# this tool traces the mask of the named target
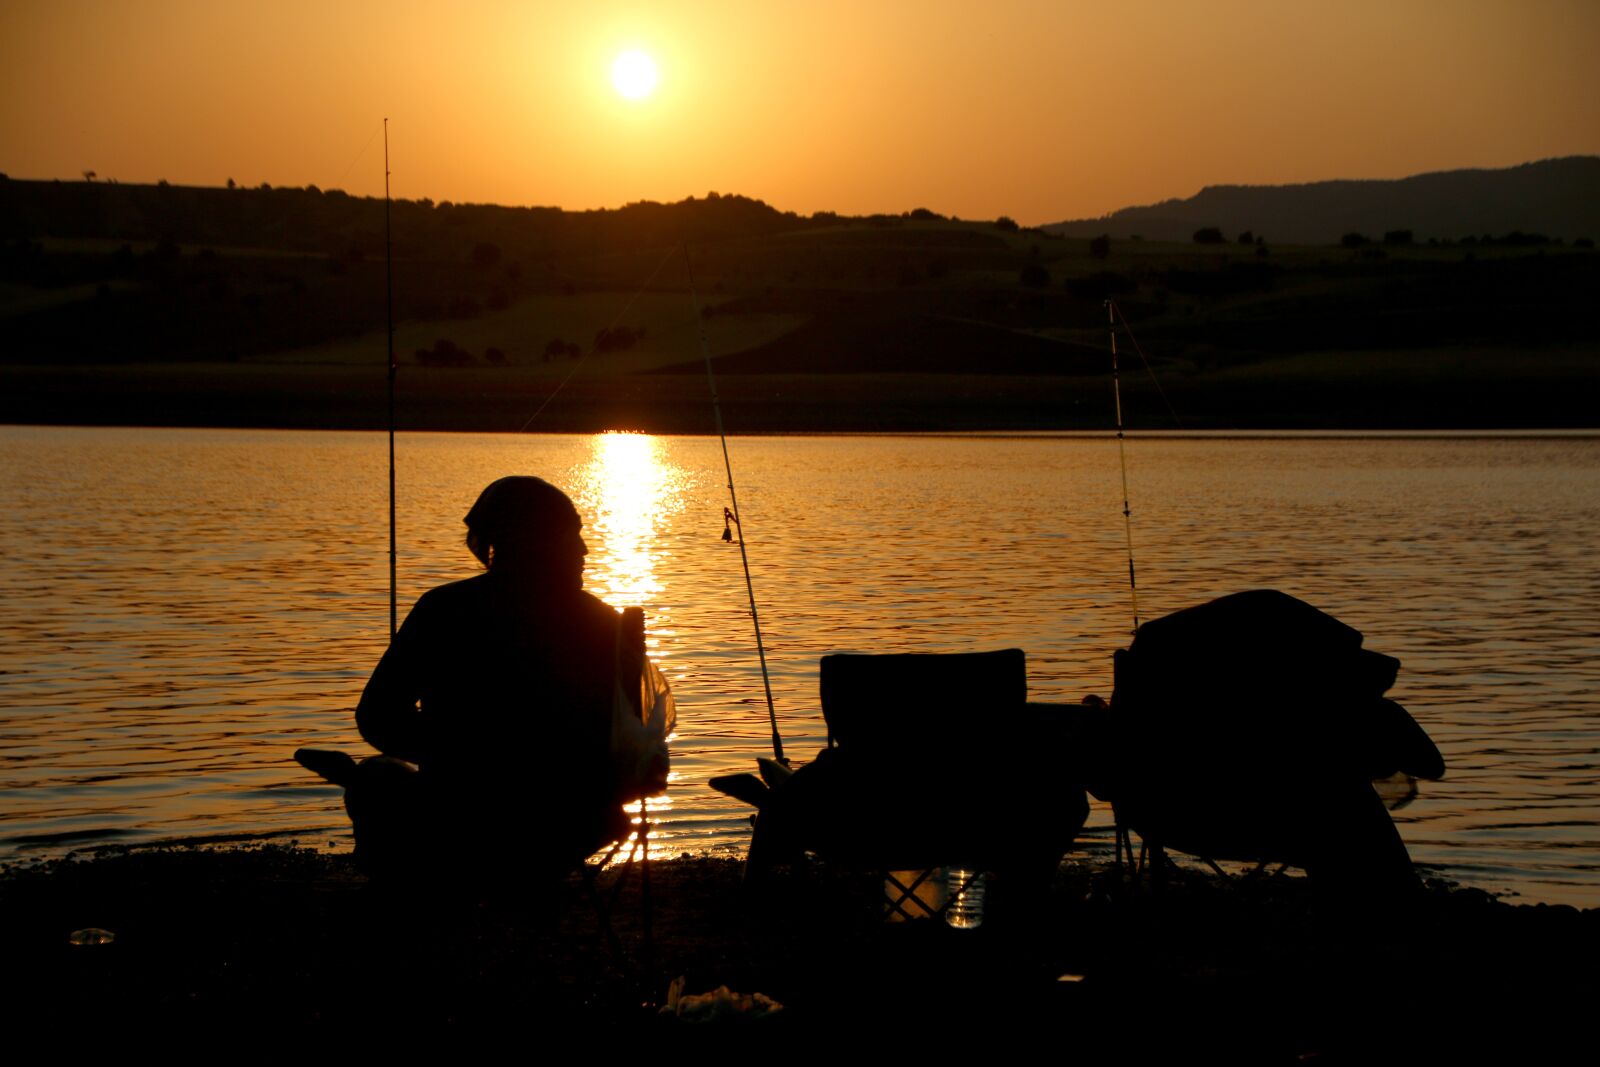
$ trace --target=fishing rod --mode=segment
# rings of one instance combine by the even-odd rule
[[[1175,425],[1181,428],[1183,424],[1160,382],[1124,314],[1114,300],[1107,298],[1104,303],[1108,313],[1117,434],[1123,493],[1123,505],[1134,632],[1139,628],[1139,612],[1131,524],[1123,419],[1120,395],[1120,381],[1116,326],[1119,319],[1155,388]]]
[[[385,189],[386,299],[386,325],[388,368],[388,437],[390,624],[391,642],[396,635],[398,626],[397,591],[396,463],[395,458],[395,427],[397,363],[394,346],[393,279],[390,178],[387,130],[387,116],[383,120]]]
[[[1129,582],[1133,621],[1133,634],[1137,636],[1140,624],[1134,552],[1131,531],[1131,510],[1129,498],[1124,425],[1120,393],[1120,374],[1116,324],[1119,319],[1169,413],[1177,426],[1182,424],[1124,314],[1111,298],[1104,300],[1108,315],[1117,436],[1121,474]],[[1141,844],[1140,859],[1136,868],[1129,827],[1117,818],[1113,828],[1117,862],[1119,871],[1125,854],[1130,868],[1143,870],[1144,844]]]
[[[1134,552],[1131,531],[1131,510],[1129,498],[1124,426],[1120,392],[1120,377],[1115,323],[1117,311],[1112,300],[1106,299],[1105,304],[1108,314],[1116,425],[1116,438],[1118,443],[1123,499],[1122,513],[1124,517],[1129,581],[1133,621],[1133,633],[1137,634],[1140,625]]]
[[[1107,309],[1115,409],[1116,431],[1119,453],[1123,499],[1123,510],[1133,622],[1132,632],[1136,638],[1140,626],[1134,554],[1131,532],[1131,510],[1129,499],[1124,426],[1120,393],[1120,377],[1115,320],[1116,313],[1113,301],[1108,298],[1104,302]],[[1129,829],[1116,815],[1113,807],[1114,817],[1113,833],[1117,867],[1119,874],[1125,853],[1130,869],[1134,869],[1134,856]]]
[[[705,317],[698,298],[688,246],[684,245],[683,250],[691,296],[694,303],[700,345],[705,366],[717,430],[723,455],[731,508],[724,508],[724,541],[734,540],[733,529],[738,529],[737,539],[750,608],[771,730],[771,738],[776,761],[787,767],[776,716],[759,617],[739,511],[718,393],[705,328]]]

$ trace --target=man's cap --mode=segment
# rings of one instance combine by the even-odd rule
[[[575,507],[564,492],[542,479],[532,476],[507,476],[494,481],[484,489],[463,520],[470,532],[486,535],[490,538],[514,532],[532,536],[553,535],[581,527],[581,519]]]

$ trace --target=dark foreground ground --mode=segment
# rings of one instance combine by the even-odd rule
[[[1487,1053],[1532,1060],[1591,1045],[1600,910],[1508,905],[1479,892],[1431,885],[1414,905],[1374,920],[1313,899],[1303,878],[1261,875],[1222,881],[1185,875],[1156,894],[1100,867],[1063,865],[1046,900],[1008,908],[1003,885],[992,886],[990,918],[979,931],[878,921],[875,880],[837,871],[781,872],[762,897],[742,891],[737,862],[691,857],[652,865],[653,940],[646,949],[635,882],[627,883],[614,921],[623,952],[610,948],[574,883],[548,900],[462,906],[432,915],[416,901],[383,897],[347,859],[289,847],[117,851],[0,876],[0,953],[12,991],[3,1003],[11,1035],[35,1034],[65,1047],[155,1045],[172,1054],[245,1059],[314,1058],[346,1045],[408,1052],[508,1038],[529,1056],[578,1048],[607,1059],[646,1041],[727,1050],[753,1060],[817,1059],[856,1045],[917,1055],[975,1041],[998,1055],[1153,1062],[1466,1062]],[[657,1014],[670,978],[682,975],[689,994],[724,986],[782,1003],[780,1013],[692,1024]],[[109,944],[72,945],[72,933],[93,926],[114,933]]]

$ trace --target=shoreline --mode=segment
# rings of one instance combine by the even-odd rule
[[[652,952],[644,958],[636,875],[626,883],[613,915],[623,954],[608,949],[574,882],[545,898],[430,909],[369,887],[348,857],[271,845],[223,848],[135,848],[0,873],[0,940],[14,973],[28,978],[10,1003],[19,1021],[88,1020],[168,1044],[270,1028],[272,1039],[471,1040],[492,1033],[584,1032],[631,1040],[710,1038],[731,1032],[908,1036],[964,1034],[994,1041],[1030,1034],[1090,1051],[1250,1062],[1336,1062],[1378,1054],[1458,1055],[1489,1046],[1534,1053],[1588,1037],[1587,1009],[1600,987],[1588,958],[1600,944],[1600,909],[1508,904],[1480,891],[1429,883],[1409,908],[1379,914],[1316,898],[1303,878],[1265,875],[1228,879],[1181,871],[1161,890],[1126,884],[1106,865],[1063,863],[1045,899],[1007,902],[1003,885],[992,886],[989,920],[977,931],[956,931],[932,922],[885,924],[877,918],[873,877],[826,867],[776,873],[762,896],[741,889],[738,861],[688,856],[651,862]],[[668,980],[682,974],[690,994],[724,986],[773,998],[785,1007],[770,1018],[694,1026],[655,1014]],[[71,932],[93,927],[115,934],[108,944],[69,945]]]
[[[1599,426],[1406,428],[1402,427],[1366,429],[1224,428],[1208,430],[1125,430],[1126,440],[1165,441],[1466,441],[1477,440],[1584,441],[1600,439]],[[1115,428],[1109,429],[967,430],[778,430],[731,433],[727,436],[742,439],[859,437],[893,439],[1028,441],[1116,441]],[[268,425],[188,424],[121,422],[37,422],[0,420],[0,426],[21,430],[77,429],[100,430],[177,430],[201,432],[244,431],[290,433],[384,433],[384,429],[339,427],[295,427]],[[417,436],[483,433],[492,436],[588,436],[599,433],[648,433],[644,431],[621,429],[586,430],[468,431],[401,428],[397,434]],[[664,433],[659,436],[690,438],[716,438],[713,432]]]
[[[1123,383],[1123,405],[1129,433],[1230,431],[1239,433],[1470,430],[1598,430],[1595,381],[1586,360],[1562,357],[1519,374],[1465,374],[1453,381],[1376,367],[1327,379],[1274,376],[1265,366],[1256,375],[1169,379],[1160,395],[1142,378]],[[0,365],[0,423],[245,428],[379,430],[387,427],[386,379],[382,369],[345,364],[191,363],[119,365]],[[1109,379],[1053,375],[843,373],[826,375],[766,374],[718,375],[728,434],[985,433],[1114,432],[1114,404]],[[556,382],[518,367],[451,369],[404,366],[398,378],[397,427],[401,431],[586,433],[625,429],[661,434],[715,434],[714,416],[705,380],[691,375],[636,374],[572,379],[547,406]]]

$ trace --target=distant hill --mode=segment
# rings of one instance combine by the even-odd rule
[[[163,242],[200,247],[268,249],[327,255],[379,257],[384,256],[384,200],[314,187],[223,188],[0,179],[0,240],[106,240],[122,242]],[[746,196],[711,194],[673,204],[640,201],[616,209],[587,211],[398,199],[392,205],[395,255],[471,260],[475,254],[488,254],[497,260],[530,262],[576,250],[588,254],[765,235],[813,224]],[[495,251],[480,253],[480,246],[493,244]]]
[[[1105,243],[1020,227],[1012,220],[959,221],[918,208],[895,216],[792,215],[745,196],[720,195],[586,212],[408,200],[394,202],[393,311],[399,418],[404,429],[518,431],[538,412],[541,431],[711,432],[704,359],[709,354],[735,432],[1104,429],[1112,408],[1106,298],[1138,335],[1142,374],[1130,367],[1120,391],[1130,427],[1245,428],[1596,426],[1600,404],[1600,255],[1585,232],[1539,214],[1600,188],[1599,160],[1574,159],[1513,169],[1279,189],[1211,189],[1194,201],[1165,205],[1173,227],[1085,225]],[[389,337],[383,200],[312,188],[225,189],[0,179],[0,422],[374,428],[385,422]],[[1315,202],[1345,195],[1349,204],[1322,233],[1308,232]],[[1192,242],[1200,226],[1226,228],[1227,244]],[[1197,202],[1238,208],[1180,217]],[[1242,228],[1266,235],[1264,245],[1238,243]],[[1458,222],[1429,229],[1442,204]],[[1372,241],[1328,246],[1353,229]],[[1123,240],[1128,230],[1177,242]],[[1372,206],[1385,190],[1391,216]]]
[[[1222,185],[1205,187],[1194,197],[1123,209],[1098,219],[1070,220],[1041,227],[1064,236],[1129,238],[1135,235],[1158,241],[1190,241],[1198,228],[1218,227],[1231,241],[1246,229],[1274,244],[1332,244],[1351,231],[1379,239],[1387,231],[1410,230],[1417,240],[1452,240],[1485,234],[1536,233],[1563,240],[1600,237],[1600,156],[1578,156],[1534,162],[1504,169],[1466,169],[1423,174],[1396,180],[1339,180],[1290,185],[1258,186]]]

